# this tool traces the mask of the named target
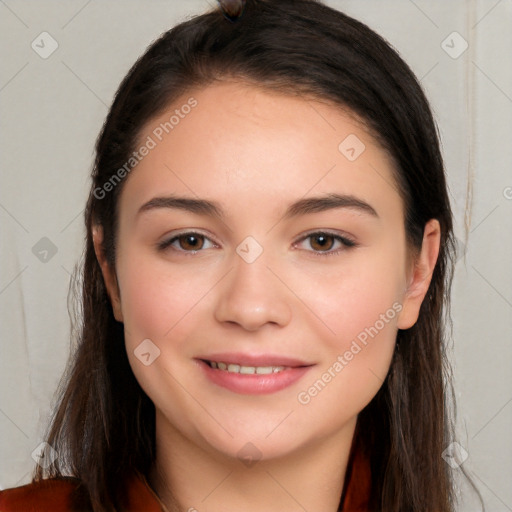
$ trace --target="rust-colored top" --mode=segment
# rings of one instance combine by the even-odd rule
[[[77,504],[73,505],[73,493],[79,486],[79,479],[67,477],[63,478],[46,479],[19,487],[0,491],[0,512],[85,512],[85,509]],[[368,512],[368,500],[370,488],[370,471],[368,462],[364,459],[361,453],[354,451],[351,455],[347,469],[346,481],[342,508],[343,512]],[[166,512],[165,508],[149,485],[143,476],[133,476],[126,487],[126,506],[122,512]]]

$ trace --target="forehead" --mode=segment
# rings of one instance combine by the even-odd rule
[[[227,210],[252,206],[262,209],[265,204],[275,210],[282,204],[311,194],[330,193],[357,194],[369,202],[392,203],[400,213],[403,207],[395,183],[392,162],[388,155],[355,118],[342,109],[325,102],[295,95],[287,95],[237,82],[220,82],[184,95],[153,119],[141,130],[137,147],[152,146],[130,174],[121,197],[121,208],[132,208],[158,195],[169,193],[178,193],[212,199],[225,204]]]

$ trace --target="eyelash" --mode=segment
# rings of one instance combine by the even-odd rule
[[[304,241],[315,236],[328,236],[341,243],[343,247],[336,250],[323,251],[307,250],[315,256],[325,257],[326,256],[337,255],[342,252],[352,248],[357,247],[358,244],[351,238],[326,231],[314,231],[305,235],[297,241],[294,245]],[[192,235],[206,239],[216,245],[209,237],[201,233],[193,231],[186,231],[178,234],[169,239],[157,244],[160,251],[164,251],[171,247],[173,243],[179,240],[179,238],[188,235]],[[173,249],[190,257],[191,256],[203,250],[189,251],[181,249]]]
[[[331,237],[336,241],[340,242],[344,246],[335,250],[323,251],[317,251],[313,250],[306,252],[311,252],[315,256],[324,257],[328,256],[339,255],[340,253],[353,248],[359,245],[351,238],[346,236],[342,236],[328,231],[314,231],[307,234],[300,238],[296,243],[302,242],[312,237],[321,235]]]

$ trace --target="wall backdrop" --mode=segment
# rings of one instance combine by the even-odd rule
[[[0,192],[0,489],[27,483],[53,403],[53,395],[70,351],[70,325],[66,301],[71,274],[81,254],[84,236],[83,213],[93,155],[93,145],[119,82],[148,44],[171,26],[214,5],[214,0],[38,0],[0,0],[0,111],[1,115]],[[461,255],[457,264],[453,292],[453,345],[451,351],[458,405],[457,444],[445,453],[456,477],[463,466],[472,476],[484,499],[488,512],[512,511],[512,143],[512,0],[331,0],[326,3],[357,18],[384,36],[400,53],[420,79],[434,109],[440,130]],[[467,486],[461,480],[461,512],[481,510]]]

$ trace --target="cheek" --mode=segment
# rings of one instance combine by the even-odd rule
[[[121,304],[124,321],[127,350],[132,352],[144,339],[151,339],[162,351],[174,350],[186,353],[185,343],[195,323],[190,321],[201,307],[204,300],[215,283],[215,279],[206,272],[196,271],[192,274],[184,268],[178,268],[163,260],[146,256],[139,250],[125,250],[118,262],[118,273],[121,295]]]
[[[342,350],[348,342],[375,325],[379,331],[391,331],[396,328],[398,317],[397,313],[401,308],[402,292],[404,284],[400,262],[392,262],[390,258],[367,256],[360,258],[356,255],[347,259],[345,265],[327,265],[322,269],[309,272],[298,272],[291,278],[298,296],[303,298],[310,311],[310,316],[321,320],[323,327],[320,331],[326,342],[334,348]]]
[[[215,282],[204,273],[198,272],[190,273],[183,269],[177,269],[164,260],[159,261],[153,256],[149,256],[139,249],[130,250],[126,245],[117,262],[117,270],[120,286],[126,348],[131,367],[138,382],[158,408],[166,411],[166,415],[177,425],[187,418],[186,411],[195,411],[194,404],[188,395],[181,392],[179,381],[188,381],[192,379],[189,366],[183,367],[182,363],[192,348],[187,343],[197,325],[197,313],[201,314],[204,299]],[[138,354],[150,352],[150,364],[146,365]],[[175,398],[170,406],[169,394]],[[178,381],[172,375],[179,375]],[[148,338],[154,346],[147,343]],[[140,350],[144,346],[144,351]]]
[[[397,319],[402,307],[399,301],[393,302],[392,297],[386,294],[361,292],[338,300],[337,307],[329,311],[325,318],[336,334],[325,334],[319,344],[323,349],[322,358],[317,370],[303,384],[296,398],[306,416],[322,418],[321,432],[327,434],[330,428],[336,429],[361,412],[377,393],[383,384],[390,366],[396,343]]]
[[[308,297],[308,304],[325,326],[316,332],[323,332],[318,346],[324,351],[318,371],[306,382],[297,398],[299,403],[320,412],[330,408],[331,421],[339,421],[341,415],[345,418],[359,413],[371,400],[382,385],[389,368],[395,347],[399,313],[402,309],[400,289],[404,286],[401,268],[395,253],[395,261],[385,258],[357,262],[357,269],[349,265],[320,279],[318,275],[302,278],[302,296]],[[324,282],[324,286],[318,286],[318,282]],[[331,407],[337,403],[341,408]]]

